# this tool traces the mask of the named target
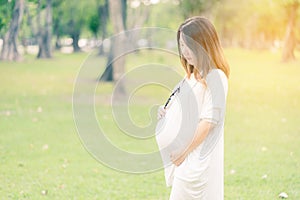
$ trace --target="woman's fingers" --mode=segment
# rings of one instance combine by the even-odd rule
[[[166,112],[166,109],[165,111],[164,106],[159,106],[157,116],[158,120],[159,119],[165,116]]]
[[[165,109],[164,108],[160,108],[162,109],[158,109],[160,110],[158,111],[160,115],[164,116],[166,113]]]
[[[181,165],[184,161],[186,157],[186,155],[184,154],[179,154],[178,152],[174,152],[170,154],[170,159],[173,164],[177,166]]]

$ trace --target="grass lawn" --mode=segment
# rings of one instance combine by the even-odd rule
[[[0,62],[0,199],[139,199],[168,199],[170,188],[166,188],[162,170],[152,173],[138,175],[119,172],[103,165],[96,160],[86,151],[77,134],[72,111],[72,97],[74,82],[81,65],[88,56],[84,53],[69,55],[56,54],[52,60],[39,60],[27,55],[21,63]],[[286,64],[280,63],[280,54],[263,51],[253,51],[237,49],[226,49],[226,55],[231,66],[225,132],[225,200],[278,199],[279,193],[286,192],[290,199],[300,199],[300,96],[300,60]],[[97,88],[96,116],[108,138],[117,146],[128,151],[137,152],[148,152],[155,151],[157,147],[153,138],[137,141],[121,133],[114,121],[108,99],[113,88],[110,83],[104,83]],[[163,104],[169,95],[169,91],[157,86],[147,86],[136,91],[129,109],[133,121],[139,125],[147,125],[151,120],[149,113],[149,105]],[[183,75],[178,58],[161,52],[144,52],[128,55],[126,70],[130,70],[145,63],[161,63],[173,66]],[[96,61],[104,63],[103,58]],[[104,69],[100,67],[99,74]],[[296,57],[300,58],[299,52]]]

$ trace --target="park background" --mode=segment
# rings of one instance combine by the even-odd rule
[[[114,122],[109,102],[115,81],[119,78],[114,72],[120,69],[123,73],[146,63],[162,63],[176,68],[183,74],[179,60],[174,59],[174,55],[156,51],[135,51],[119,62],[124,67],[106,66],[118,49],[113,49],[108,45],[102,45],[106,39],[122,31],[142,27],[155,27],[173,29],[175,34],[159,39],[153,42],[166,42],[166,48],[173,48],[176,52],[175,32],[184,19],[196,15],[206,16],[215,24],[231,68],[225,128],[225,199],[278,199],[280,195],[290,199],[300,199],[300,116],[300,77],[300,41],[299,0],[120,0],[88,0],[82,1],[60,0],[0,0],[0,44],[1,50],[0,73],[0,199],[167,199],[171,188],[166,188],[162,170],[145,174],[132,174],[120,172],[103,165],[93,158],[85,149],[78,136],[72,110],[72,94],[78,72],[92,51],[96,56],[102,85],[97,90],[97,116],[103,129],[112,142],[122,149],[134,152],[150,152],[157,149],[154,139],[147,141],[137,141],[123,134]],[[135,93],[136,103],[129,106],[132,118],[138,126],[149,124],[149,106],[155,104],[163,104],[168,97],[170,91],[154,86],[148,86]],[[145,39],[132,44],[138,48],[149,45],[152,41]]]

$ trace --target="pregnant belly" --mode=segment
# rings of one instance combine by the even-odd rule
[[[180,103],[177,99],[174,99],[174,100],[167,110],[165,116],[158,121],[155,132],[156,132],[156,138],[159,149],[162,149],[167,147],[170,146],[175,139],[178,135],[181,127],[183,119],[182,118],[182,111]]]

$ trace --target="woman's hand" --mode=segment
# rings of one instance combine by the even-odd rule
[[[177,166],[179,166],[191,152],[201,144],[207,136],[210,130],[214,128],[215,124],[212,123],[205,120],[201,120],[198,125],[197,128],[195,135],[193,139],[190,144],[190,145],[187,146],[184,151],[180,150],[182,151],[177,150],[171,153],[170,157],[173,164],[174,164]]]
[[[188,152],[187,154],[185,150],[185,152],[181,152],[175,151],[171,153],[170,158],[173,164],[177,166],[181,165],[183,161],[184,161],[188,154]]]
[[[165,116],[166,112],[166,109],[165,111],[164,106],[159,106],[158,110],[157,117],[158,120]]]

